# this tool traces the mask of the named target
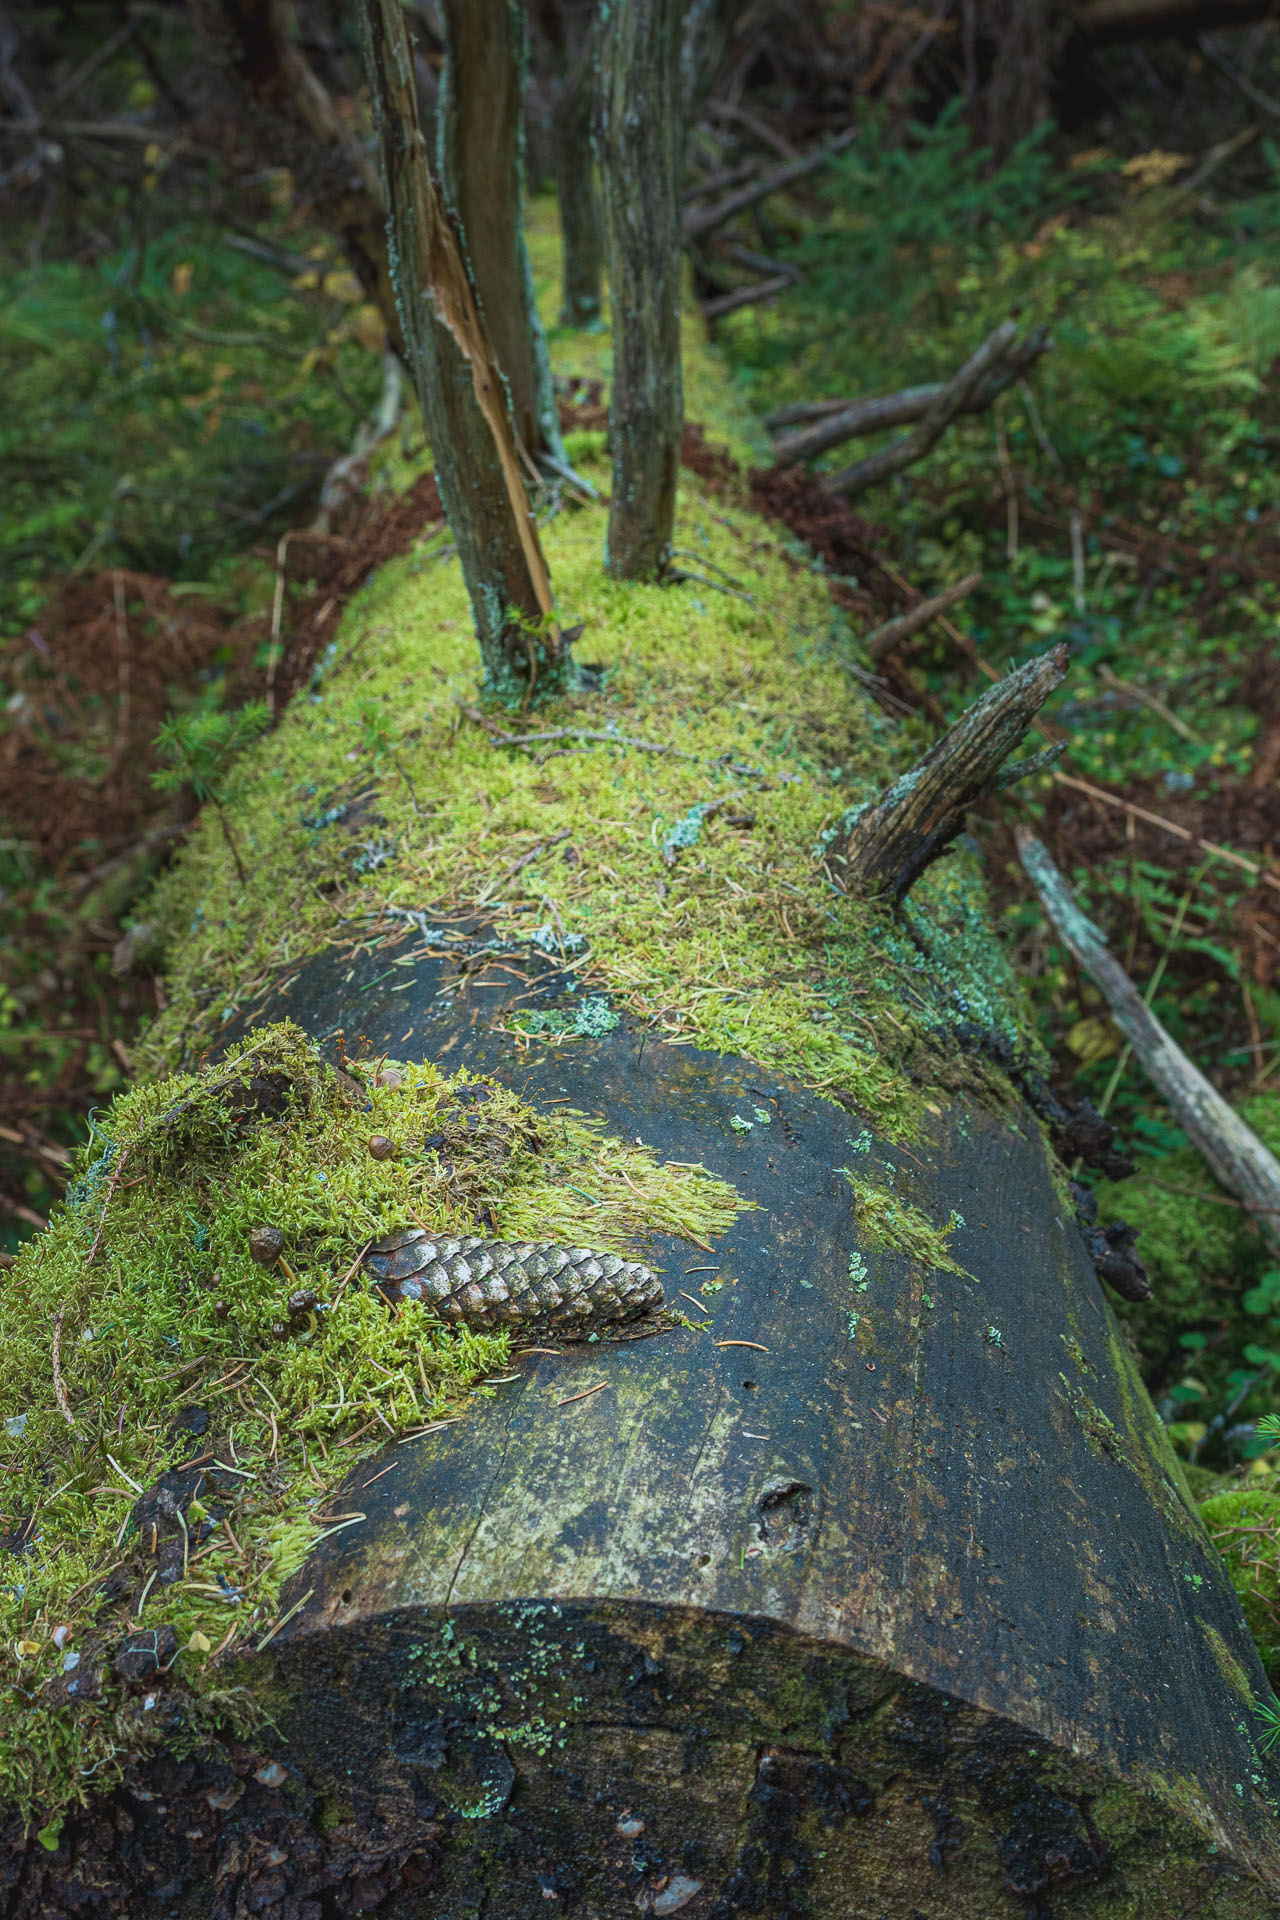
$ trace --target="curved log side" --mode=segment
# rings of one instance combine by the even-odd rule
[[[354,1472],[332,1507],[368,1516],[319,1547],[281,1602],[306,1601],[242,1678],[270,1681],[289,1762],[316,1791],[407,1796],[431,1824],[432,1895],[414,1914],[529,1914],[580,1901],[593,1916],[684,1910],[695,1916],[758,1910],[835,1916],[1016,1914],[1050,1895],[1060,1915],[1280,1915],[1274,1769],[1258,1760],[1247,1699],[1266,1686],[1231,1591],[1073,1225],[1060,1209],[1036,1128],[960,1106],[926,1149],[854,1151],[860,1121],[752,1066],[652,1040],[627,1021],[606,1040],[532,1045],[494,1028],[507,997],[530,998],[508,970],[463,975],[455,1001],[438,998],[446,963],[423,963],[408,993],[367,988],[386,963],[373,955],[335,992],[332,960],[309,962],[279,1005],[316,1032],[493,1073],[537,1102],[568,1099],[673,1160],[701,1161],[758,1203],[710,1253],[656,1237],[645,1256],[665,1268],[668,1303],[715,1277],[710,1328],[523,1357],[519,1376],[450,1426]],[[963,1214],[950,1248],[975,1281],[930,1272],[860,1236],[842,1166],[894,1184],[935,1223]],[[774,1118],[741,1135],[729,1120],[759,1106]],[[869,1270],[862,1294],[848,1272],[855,1247]]]

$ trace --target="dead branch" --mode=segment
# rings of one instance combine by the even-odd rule
[[[982,696],[912,769],[854,817],[843,847],[827,858],[834,877],[846,892],[900,902],[926,867],[939,857],[962,830],[971,806],[1047,765],[1062,750],[1059,746],[1008,767],[1006,762],[1022,740],[1047,698],[1064,680],[1068,659],[1067,646],[1060,644],[1001,679]]]
[[[1073,955],[1105,997],[1112,1016],[1134,1050],[1147,1075],[1221,1185],[1236,1195],[1254,1218],[1273,1252],[1280,1252],[1280,1164],[1167,1033],[1107,947],[1103,934],[1085,915],[1046,850],[1029,830],[1022,828],[1016,834],[1020,858],[1056,930]]]
[[[1267,18],[1272,10],[1270,0],[1078,0],[1072,10],[1078,27],[1094,42],[1125,42],[1153,35],[1184,35],[1205,28],[1223,30]]]
[[[1273,118],[1280,118],[1280,102],[1259,88],[1229,60],[1222,54],[1208,35],[1202,34],[1197,37],[1196,46],[1203,58],[1218,71],[1227,82],[1253,104]]]
[[[779,465],[810,460],[852,438],[919,421],[945,391],[942,383],[930,383],[889,394],[845,401],[833,400],[797,405],[770,417],[766,422],[771,431],[794,424],[801,430],[777,437],[774,450]],[[1009,387],[1019,380],[1053,344],[1047,328],[1039,328],[1012,346],[997,365],[975,385],[957,411],[968,413],[983,412]]]
[[[865,644],[872,661],[878,663],[907,639],[927,626],[937,617],[965,598],[979,586],[983,578],[982,572],[973,572],[907,612],[885,623],[868,636]]]
[[[983,379],[1004,362],[1016,336],[1016,325],[1010,319],[994,330],[949,381],[943,384],[920,417],[913,431],[833,476],[828,485],[846,497],[854,497],[880,481],[919,461],[932,450],[951,422],[965,406]]]
[[[850,145],[856,136],[851,128],[823,145],[768,171],[721,199],[685,212],[683,223],[683,237],[686,244],[715,230],[740,213],[817,169]]]
[[[788,273],[781,273],[761,282],[738,288],[702,302],[702,312],[705,319],[714,320],[750,306],[762,304],[774,298],[794,284],[794,276]]]

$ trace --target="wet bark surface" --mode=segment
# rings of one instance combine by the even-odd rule
[[[566,1100],[673,1160],[701,1162],[755,1202],[711,1252],[656,1234],[640,1249],[692,1326],[527,1355],[456,1423],[355,1469],[334,1506],[366,1517],[320,1545],[282,1600],[301,1607],[267,1647],[227,1669],[273,1716],[256,1747],[228,1742],[223,1773],[162,1758],[45,1851],[9,1838],[7,1915],[137,1913],[142,1894],[160,1893],[165,1913],[308,1920],[360,1910],[417,1920],[686,1912],[695,1920],[755,1913],[836,1920],[987,1915],[1280,1915],[1273,1772],[1253,1752],[1246,1695],[1265,1686],[1224,1573],[1203,1534],[1073,1223],[1061,1210],[1032,1121],[958,1107],[907,1150],[876,1139],[873,1116],[854,1115],[750,1064],[669,1045],[624,1020],[607,1037],[558,1043],[504,1031],[504,1006],[556,996],[565,977],[475,920],[457,923],[451,951],[385,983],[386,955],[308,961],[260,1014],[290,1013],[324,1041],[493,1074],[549,1113]],[[971,1278],[928,1269],[866,1238],[841,1169],[850,1166],[943,1224],[960,1212],[949,1249]]]

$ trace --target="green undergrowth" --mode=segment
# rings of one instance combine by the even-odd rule
[[[1226,1565],[1259,1655],[1273,1685],[1280,1683],[1280,1570],[1276,1549],[1280,1538],[1280,1485],[1270,1476],[1262,1486],[1231,1484],[1211,1493],[1199,1504],[1201,1517]]]
[[[329,1511],[332,1491],[365,1453],[455,1412],[509,1357],[511,1336],[440,1325],[422,1302],[387,1303],[354,1269],[368,1240],[402,1225],[627,1252],[647,1229],[705,1240],[727,1229],[741,1203],[730,1186],[695,1167],[667,1167],[569,1108],[541,1116],[498,1085],[423,1065],[357,1064],[344,1076],[322,1065],[305,1035],[288,1024],[260,1030],[218,1065],[140,1084],[97,1121],[62,1210],[5,1277],[0,1355],[0,1465],[6,1552],[0,1587],[0,1630],[10,1657],[1,1684],[0,1800],[44,1819],[114,1782],[129,1757],[148,1748],[154,1723],[110,1665],[123,1634],[173,1629],[178,1697],[163,1699],[168,1744],[240,1709],[217,1694],[217,1648],[255,1643],[277,1615],[280,1586],[329,1528],[352,1522]],[[135,1502],[185,1459],[215,1461],[198,1495],[159,1515],[158,1535]],[[265,1268],[250,1255],[250,1232],[266,1224],[284,1235],[282,1263]],[[390,1158],[370,1153],[376,1135],[393,1143]]]

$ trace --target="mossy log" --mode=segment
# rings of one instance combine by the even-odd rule
[[[870,723],[830,632],[829,590],[749,510],[683,479],[676,527],[742,595],[602,579],[598,506],[557,514],[544,536],[560,584],[608,675],[523,723],[474,709],[476,662],[458,566],[391,563],[368,587],[319,702],[298,701],[241,765],[233,811],[248,878],[242,888],[214,820],[198,827],[149,909],[168,942],[169,1009],[137,1053],[157,1073],[286,1011],[364,1079],[283,1104],[261,1034],[235,1066],[135,1090],[98,1121],[71,1197],[0,1290],[0,1455],[5,1467],[5,1777],[36,1817],[0,1813],[0,1915],[303,1920],[374,1911],[390,1920],[624,1920],[624,1916],[1111,1920],[1280,1920],[1280,1779],[1256,1744],[1267,1681],[1031,1118],[993,1064],[1027,1049],[966,854],[930,864],[899,914],[830,888],[814,846],[836,847],[843,803],[869,803],[904,755]],[[661,1269],[667,1314],[610,1339],[467,1340],[486,1390],[437,1405],[461,1347],[357,1276],[367,1242],[420,1216],[427,1232],[593,1246]],[[257,1226],[292,1234],[280,1278],[252,1253]],[[367,738],[372,701],[399,727],[386,750]],[[715,1188],[718,1211],[695,1213],[681,1187]],[[889,791],[861,817],[901,825]],[[694,344],[689,390],[715,391]]]
[[[173,1916],[363,1912],[417,1917],[760,1913],[870,1920],[880,1915],[1269,1916],[1280,1912],[1275,1779],[1252,1743],[1250,1705],[1266,1688],[1235,1601],[1050,1172],[1035,1121],[961,1103],[908,1152],[857,1133],[844,1109],[746,1061],[667,1045],[625,1020],[603,1036],[535,1047],[505,1024],[506,1003],[531,1005],[514,952],[466,973],[456,960],[419,966],[408,994],[379,984],[376,956],[342,972],[324,956],[301,969],[278,1005],[318,1033],[359,1032],[377,1054],[412,1022],[418,1050],[504,1082],[550,1114],[566,1100],[670,1161],[703,1163],[753,1203],[711,1255],[658,1235],[644,1249],[688,1323],[640,1337],[530,1350],[459,1420],[361,1463],[331,1503],[349,1521],[315,1550],[281,1598],[283,1624],[223,1676],[266,1707],[272,1727],[209,1760],[158,1758],[89,1816],[70,1821],[53,1858],[9,1831],[7,1916],[91,1911],[67,1881],[96,1890],[94,1911],[134,1914],[158,1895]],[[951,1221],[948,1271],[896,1248],[851,1209],[850,1163],[911,1215]]]

